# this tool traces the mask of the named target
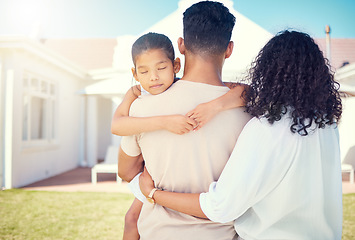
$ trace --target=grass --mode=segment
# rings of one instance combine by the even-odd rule
[[[347,194],[343,195],[343,232],[342,239],[345,240],[350,240],[355,239],[355,194]]]
[[[122,238],[123,230],[124,216],[126,212],[133,200],[133,196],[129,194],[111,193],[80,193],[31,191],[19,190],[7,190],[0,192],[0,239],[3,240],[17,239],[30,240],[48,239],[52,240],[61,239],[69,240],[74,239],[101,239],[109,240],[113,239],[117,240]]]
[[[106,240],[115,239],[122,239],[124,216],[133,200],[132,194],[114,193],[88,193],[27,191],[16,189],[11,190],[0,191],[0,240],[20,240],[24,239],[29,240],[58,240],[84,239],[89,240],[94,239]],[[343,198],[344,211],[343,240],[355,239],[355,194],[345,194]]]

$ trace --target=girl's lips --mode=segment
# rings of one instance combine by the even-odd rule
[[[155,85],[149,87],[154,89],[156,88],[159,88],[164,84],[159,84]]]

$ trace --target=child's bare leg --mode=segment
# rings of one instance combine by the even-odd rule
[[[138,232],[137,223],[141,209],[143,203],[136,198],[135,198],[131,206],[127,212],[125,216],[125,222],[124,229],[123,240],[138,240],[140,237]]]

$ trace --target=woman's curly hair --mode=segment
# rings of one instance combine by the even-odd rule
[[[293,133],[297,132],[303,136],[308,135],[308,131],[313,122],[320,128],[324,128],[326,124],[330,125],[339,121],[342,111],[342,106],[340,96],[338,91],[339,87],[338,83],[334,81],[334,76],[330,69],[328,62],[324,57],[318,46],[310,36],[304,33],[287,30],[279,33],[268,42],[259,53],[252,65],[249,74],[250,87],[245,94],[247,112],[254,116],[267,118],[271,124],[281,119],[281,117],[289,111],[293,120],[292,125],[290,129]]]

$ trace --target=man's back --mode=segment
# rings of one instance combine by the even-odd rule
[[[158,131],[139,134],[136,139],[142,152],[147,167],[157,187],[171,191],[198,193],[208,191],[210,183],[217,180],[235,145],[237,138],[245,124],[251,117],[245,113],[243,108],[225,111],[220,113],[200,130],[183,135],[178,135],[165,131]],[[141,239],[233,239],[236,234],[232,223],[222,224],[196,218],[167,209],[160,206],[144,203],[138,224]],[[229,88],[180,80],[164,93],[154,96],[144,96],[132,103],[130,116],[141,117],[176,114],[185,114],[199,104],[212,100],[226,93]],[[125,141],[122,146],[123,150],[127,153],[136,148],[133,141]]]

